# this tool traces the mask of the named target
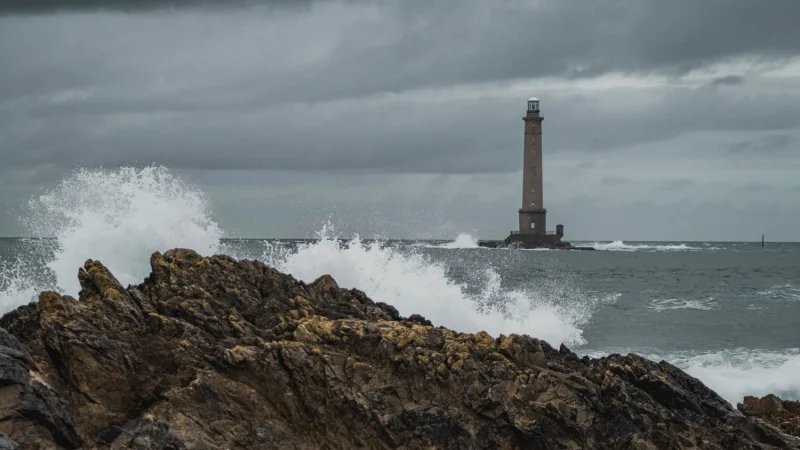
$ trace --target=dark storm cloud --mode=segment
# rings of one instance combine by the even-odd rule
[[[413,1],[393,2],[350,1],[343,4],[375,8],[380,11],[382,24],[373,28],[357,27],[350,30],[329,61],[314,72],[297,73],[290,79],[299,88],[295,93],[344,97],[384,91],[396,91],[423,86],[441,86],[457,83],[494,81],[543,76],[587,77],[614,71],[646,73],[656,71],[679,74],[713,63],[740,56],[753,56],[767,61],[796,56],[800,50],[800,29],[794,25],[800,13],[800,3],[794,0],[771,0],[768,7],[755,0],[679,0],[668,2],[653,0],[634,2],[615,0],[600,3],[578,0],[485,2],[477,0],[447,0],[438,2]],[[93,2],[85,0],[77,2],[6,2],[5,11],[58,11],[64,9],[158,10],[177,5],[205,11],[211,5],[225,5],[225,10],[241,9],[243,5],[275,5],[342,4],[328,1],[302,1],[298,2],[261,0],[224,2],[195,1]],[[254,78],[250,83],[259,83],[264,79]],[[316,30],[303,30],[313,36]]]
[[[754,0],[681,0],[670,2],[653,0],[634,2],[615,0],[604,2],[588,2],[580,0],[487,2],[458,0],[437,2],[408,1],[382,4],[392,20],[386,26],[400,37],[378,46],[344,45],[333,55],[335,62],[319,74],[304,74],[296,80],[307,95],[337,98],[381,92],[395,92],[418,87],[445,86],[457,83],[491,82],[522,78],[552,76],[578,78],[598,76],[609,72],[682,74],[711,64],[745,56],[776,63],[800,54],[800,28],[796,26],[796,17],[800,17],[800,3],[794,0],[773,0],[768,7]],[[353,39],[370,39],[361,33],[353,33]],[[384,38],[377,29],[372,38]],[[317,82],[324,75],[325,83]]]
[[[525,97],[537,94],[544,102],[547,197],[553,210],[576,212],[565,222],[591,224],[591,233],[621,232],[618,223],[637,223],[636,214],[656,208],[674,213],[659,200],[683,197],[698,205],[708,191],[703,179],[714,178],[723,203],[738,202],[747,183],[793,187],[796,143],[800,136],[800,85],[793,59],[800,57],[800,2],[793,0],[752,0],[602,1],[567,0],[490,2],[481,0],[327,1],[142,1],[0,2],[0,207],[27,196],[38,186],[51,185],[70,167],[163,164],[182,170],[194,170],[201,185],[214,191],[225,217],[242,217],[240,198],[259,199],[288,185],[285,202],[307,199],[309,214],[335,201],[318,199],[320,191],[330,191],[347,200],[335,204],[370,215],[378,204],[437,209],[469,222],[476,210],[487,211],[483,230],[506,229],[504,215],[513,224],[517,203]],[[611,198],[620,207],[612,225],[596,227],[590,212],[606,213]],[[592,208],[582,209],[574,195],[605,189],[615,194],[597,198]],[[685,222],[701,223],[704,217],[687,208]],[[359,207],[357,188],[373,196]],[[425,189],[411,197],[398,194],[421,186]],[[284,230],[291,230],[301,219],[285,221]],[[250,207],[247,214],[258,215],[264,211]]]
[[[6,19],[0,30],[0,60],[14,62],[0,72],[0,146],[14,150],[8,163],[115,164],[156,162],[191,168],[271,168],[280,169],[414,171],[461,173],[512,171],[518,168],[520,98],[485,96],[452,97],[446,90],[473,82],[501,83],[538,76],[587,77],[613,71],[674,74],[741,55],[780,59],[798,54],[800,30],[787,18],[800,11],[800,2],[777,0],[768,9],[754,1],[714,1],[686,4],[611,1],[601,4],[565,0],[557,2],[442,2],[315,2],[328,9],[295,11],[277,15],[230,6],[222,12],[208,13],[201,3],[192,3],[201,14],[77,14]],[[605,102],[582,93],[550,95],[533,81],[530,89],[545,92],[548,151],[599,151],[673,138],[682,133],[707,130],[771,130],[797,127],[800,116],[800,102],[792,95],[731,96],[738,74],[708,86],[665,91],[644,110],[620,107],[618,98]],[[430,102],[403,100],[408,91],[429,89]]]
[[[141,11],[171,9],[202,8],[216,8],[221,9],[233,7],[242,7],[258,5],[279,6],[305,6],[314,0],[226,0],[222,1],[214,0],[0,0],[0,15],[33,14],[42,14],[64,12],[97,11],[101,10],[133,12]]]

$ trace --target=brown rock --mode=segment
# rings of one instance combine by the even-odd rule
[[[784,401],[774,395],[768,395],[762,398],[750,396],[745,397],[743,403],[739,403],[737,406],[739,410],[748,416],[764,420],[778,427],[786,433],[791,435],[800,437],[800,402],[796,401]]]
[[[456,448],[461,449],[743,449],[800,448],[800,440],[781,431],[782,422],[767,421],[741,414],[697,380],[665,362],[656,363],[634,355],[614,355],[597,360],[581,359],[564,347],[558,350],[535,338],[515,335],[493,338],[485,333],[465,334],[435,326],[421,316],[403,320],[391,306],[370,301],[362,291],[341,289],[328,275],[307,285],[260,263],[219,256],[204,258],[189,250],[174,250],[151,257],[152,275],[140,286],[124,289],[101,263],[89,260],[80,272],[81,300],[44,292],[38,303],[19,308],[0,319],[0,433],[0,448],[51,449],[244,449]],[[772,417],[783,413],[772,402],[757,410]]]

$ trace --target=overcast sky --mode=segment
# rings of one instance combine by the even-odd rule
[[[529,95],[540,97],[544,124],[545,201],[550,228],[562,222],[570,240],[759,240],[762,233],[775,240],[800,240],[800,0],[557,0],[231,1],[87,0],[74,1],[0,0],[0,236],[22,234],[16,215],[26,198],[51,187],[75,167],[164,164],[207,192],[217,219],[230,235],[252,237],[307,237],[329,218],[343,230],[394,237],[452,237],[463,230],[485,238],[504,238],[516,225],[521,198],[522,118]]]

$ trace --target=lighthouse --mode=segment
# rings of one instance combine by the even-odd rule
[[[527,102],[527,110],[523,118],[524,126],[522,198],[522,204],[519,210],[519,230],[513,233],[506,239],[507,243],[525,247],[558,246],[563,236],[563,225],[557,225],[555,232],[547,231],[546,210],[544,204],[543,179],[543,161],[542,152],[543,148],[542,131],[543,117],[540,110],[540,100],[536,97],[530,97]]]

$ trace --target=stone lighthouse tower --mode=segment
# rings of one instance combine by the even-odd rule
[[[531,97],[527,103],[527,114],[523,117],[524,125],[523,185],[522,204],[519,213],[519,230],[521,234],[539,234],[546,231],[546,212],[543,199],[542,135],[542,123],[544,119],[540,114],[539,101],[537,97]]]
[[[527,103],[527,112],[523,118],[524,124],[522,203],[519,213],[519,231],[511,234],[506,242],[528,247],[555,245],[561,242],[563,235],[563,225],[557,225],[556,232],[548,232],[546,226],[546,210],[544,206],[543,184],[542,125],[544,119],[540,113],[540,103],[538,98],[532,96]]]

